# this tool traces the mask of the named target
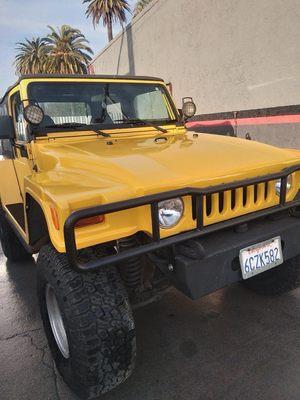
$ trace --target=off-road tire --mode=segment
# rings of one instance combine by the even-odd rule
[[[8,260],[8,261],[15,262],[27,261],[32,258],[31,254],[27,252],[27,251],[7,221],[4,213],[3,209],[0,209],[0,237],[2,249],[4,254]]]
[[[286,261],[281,265],[248,279],[243,281],[244,285],[251,290],[259,294],[273,296],[282,294],[296,288],[300,285],[300,258],[299,256]]]
[[[126,380],[133,372],[136,354],[136,345],[134,321],[127,294],[116,267],[104,267],[93,273],[83,273],[75,271],[69,266],[66,255],[59,253],[50,245],[46,245],[40,251],[37,262],[38,276],[37,285],[41,316],[51,352],[57,367],[64,380],[76,394],[85,399],[91,399],[111,390]],[[47,283],[54,289],[68,339],[70,356],[67,360],[59,350],[52,332],[47,310],[45,291]],[[99,249],[93,249],[83,255],[89,259],[104,255],[99,253]]]

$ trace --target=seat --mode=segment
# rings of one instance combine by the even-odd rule
[[[51,125],[55,125],[55,123],[53,119],[48,115],[45,114],[43,120],[40,125],[42,127],[50,126]]]

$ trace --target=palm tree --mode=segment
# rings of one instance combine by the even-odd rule
[[[126,11],[131,12],[130,7],[127,0],[83,0],[83,3],[89,3],[87,8],[86,13],[87,18],[91,17],[93,22],[94,27],[99,24],[100,20],[103,19],[103,27],[107,26],[108,38],[109,43],[113,38],[113,32],[112,28],[113,22],[119,22],[122,24],[126,22]]]
[[[68,25],[62,25],[62,27],[56,30],[52,27],[48,26],[51,32],[44,40],[47,45],[49,53],[46,64],[47,72],[50,73],[73,74],[86,74],[88,63],[91,61],[93,52],[91,48],[87,46],[88,41],[87,40],[80,30],[73,28]]]
[[[44,39],[40,38],[32,38],[31,40],[25,39],[25,42],[18,42],[16,49],[18,52],[15,57],[15,61],[16,69],[17,74],[34,74],[43,73],[45,70],[45,64],[47,56],[48,50]]]
[[[134,16],[135,16],[141,12],[152,0],[138,0],[135,6],[134,11]]]

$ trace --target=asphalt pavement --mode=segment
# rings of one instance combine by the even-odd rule
[[[162,300],[135,311],[137,331],[138,357],[135,373],[126,383],[100,399],[107,400],[271,400],[300,400],[300,345],[300,289],[276,298],[258,296],[237,284],[193,302],[175,290],[168,293]],[[41,325],[36,294],[36,267],[34,262],[23,264],[8,264],[0,248],[0,400],[65,400],[78,399],[64,384],[54,366]]]

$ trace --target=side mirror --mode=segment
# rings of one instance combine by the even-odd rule
[[[5,139],[13,139],[15,135],[13,120],[11,116],[6,115],[4,116],[0,116],[0,140]]]
[[[182,113],[185,119],[188,119],[193,117],[196,113],[196,106],[191,97],[186,97],[182,99]]]

